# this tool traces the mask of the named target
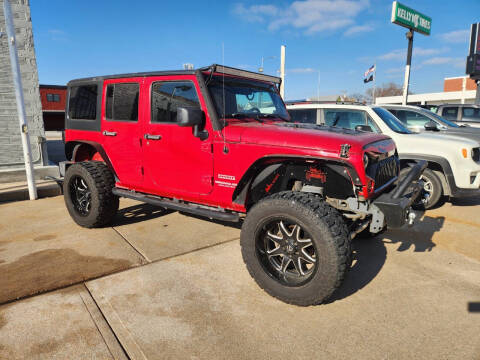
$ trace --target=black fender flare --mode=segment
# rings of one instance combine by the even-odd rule
[[[245,205],[247,200],[247,196],[253,183],[260,177],[264,178],[276,170],[278,167],[286,162],[300,162],[302,163],[309,162],[313,163],[318,162],[327,163],[331,165],[341,166],[348,169],[349,177],[352,183],[352,187],[363,185],[356,171],[349,162],[341,159],[335,159],[323,157],[300,156],[296,155],[269,155],[258,159],[253,163],[251,164],[238,183],[232,195],[232,200],[234,204]]]
[[[97,152],[99,153],[109,168],[113,173],[117,180],[118,178],[112,163],[109,158],[102,145],[96,142],[92,141],[85,140],[80,141],[76,140],[74,141],[70,141],[65,143],[65,153],[67,160],[71,160],[75,159],[76,154],[79,149],[82,145],[87,145],[93,148]]]

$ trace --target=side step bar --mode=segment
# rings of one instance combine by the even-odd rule
[[[195,204],[180,203],[167,199],[155,196],[131,191],[119,188],[113,188],[112,191],[114,195],[121,197],[129,198],[151,204],[152,205],[179,211],[185,212],[204,217],[230,222],[239,222],[240,218],[237,213],[233,213],[203,208]]]

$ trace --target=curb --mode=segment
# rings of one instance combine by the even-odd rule
[[[0,190],[0,203],[11,202],[16,201],[29,200],[29,194],[27,186],[23,186],[18,188],[10,189]],[[38,198],[54,197],[55,196],[62,195],[62,189],[57,183],[52,181],[52,182],[37,184],[37,190]]]

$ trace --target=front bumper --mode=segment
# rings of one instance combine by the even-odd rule
[[[373,204],[383,213],[386,225],[390,228],[397,228],[403,226],[408,220],[412,203],[414,202],[422,191],[423,185],[419,180],[420,177],[427,166],[427,161],[418,161],[416,165],[412,167],[410,171],[404,179],[393,189],[389,193],[384,193],[374,200]]]

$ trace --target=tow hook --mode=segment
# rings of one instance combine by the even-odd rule
[[[408,225],[409,227],[413,226],[416,218],[416,214],[414,212],[410,211],[408,214]]]

